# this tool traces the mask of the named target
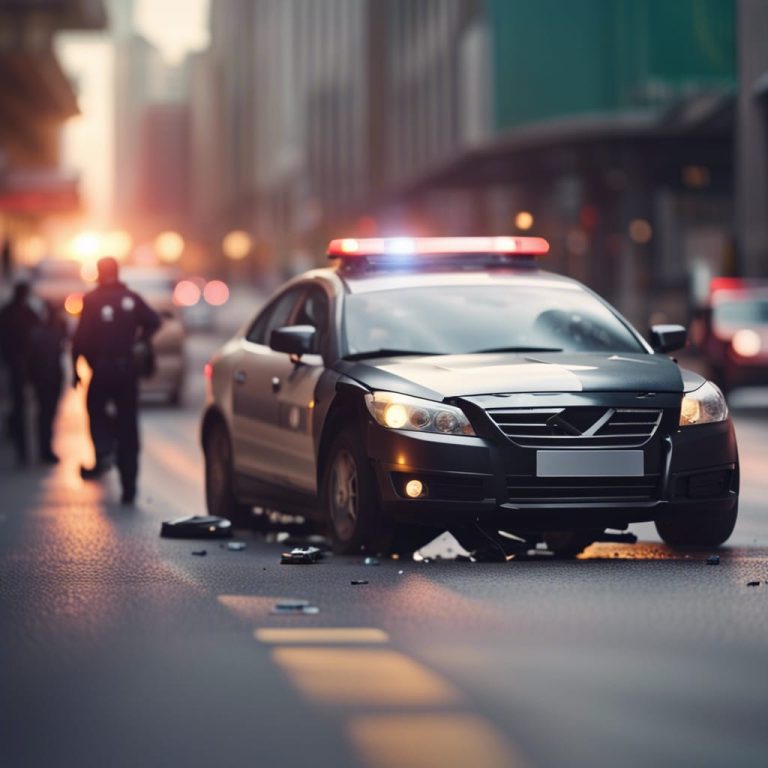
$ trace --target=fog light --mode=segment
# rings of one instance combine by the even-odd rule
[[[417,498],[425,494],[425,489],[424,485],[421,480],[414,479],[407,482],[405,486],[405,493],[410,498]]]

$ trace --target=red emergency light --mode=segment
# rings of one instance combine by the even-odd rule
[[[709,289],[710,295],[720,291],[742,291],[747,287],[747,283],[743,278],[733,277],[715,277],[711,279]]]
[[[374,256],[386,256],[405,257],[413,255],[459,255],[482,254],[533,256],[546,254],[549,250],[549,244],[545,239],[537,237],[494,236],[496,237],[425,237],[415,238],[407,237],[367,238],[359,239],[353,238],[335,239],[330,242],[327,253],[330,258],[340,258]]]

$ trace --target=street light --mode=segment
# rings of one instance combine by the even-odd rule
[[[252,246],[252,238],[245,230],[233,230],[224,237],[222,243],[222,251],[227,258],[234,260],[242,260],[250,253]]]
[[[154,247],[157,255],[160,260],[167,263],[177,262],[181,257],[184,250],[185,244],[183,237],[179,233],[172,231],[166,231],[159,234],[154,241]]]

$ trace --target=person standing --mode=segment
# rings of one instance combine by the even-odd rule
[[[72,342],[73,386],[77,387],[80,381],[77,371],[77,359],[82,356],[93,371],[86,398],[90,430],[96,457],[93,467],[81,467],[80,472],[83,479],[96,479],[112,468],[116,458],[121,481],[123,504],[134,504],[138,471],[139,438],[138,427],[138,372],[133,350],[137,343],[147,343],[160,326],[160,318],[142,298],[119,280],[119,264],[113,257],[104,257],[97,262],[98,286],[84,297],[82,313]],[[114,409],[114,418],[109,412]]]
[[[24,467],[29,461],[28,453],[26,421],[27,404],[26,389],[28,378],[27,365],[29,334],[40,323],[40,319],[29,304],[30,288],[26,282],[18,282],[14,287],[12,298],[0,311],[0,356],[8,369],[11,393],[11,410],[7,418],[9,433],[15,449],[17,463]]]
[[[55,464],[60,460],[52,448],[53,423],[61,393],[63,378],[62,351],[67,335],[65,323],[54,306],[47,304],[45,320],[30,331],[28,344],[29,348],[27,366],[29,378],[33,387],[37,403],[37,426],[39,459],[44,463]]]

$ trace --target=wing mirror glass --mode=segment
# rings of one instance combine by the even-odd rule
[[[665,353],[680,349],[686,345],[687,339],[687,331],[685,327],[680,325],[666,324],[652,326],[650,333],[650,342],[655,351]]]

